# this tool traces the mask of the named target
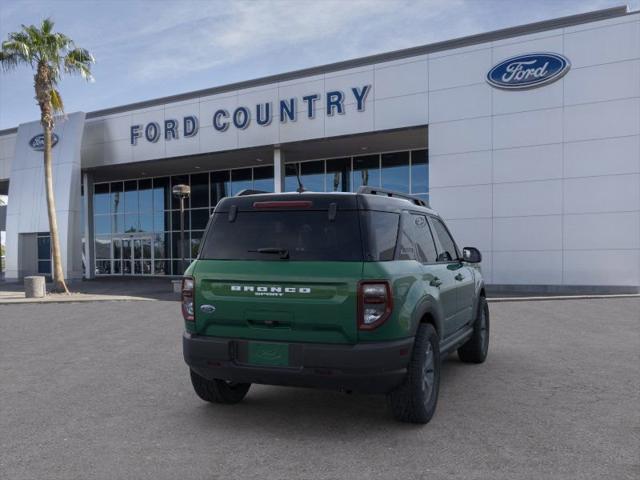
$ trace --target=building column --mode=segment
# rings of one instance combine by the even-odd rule
[[[284,152],[278,147],[274,148],[274,193],[280,193],[285,191],[285,163]]]
[[[84,195],[83,198],[83,216],[84,248],[83,255],[84,253],[85,272],[84,277],[87,279],[93,279],[95,276],[94,242],[93,209],[93,175],[84,171],[82,178]]]

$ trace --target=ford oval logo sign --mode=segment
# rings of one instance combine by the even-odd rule
[[[44,134],[38,134],[31,138],[29,144],[34,150],[39,151],[44,151],[45,145]],[[58,143],[59,137],[54,133],[52,133],[52,140],[51,144],[52,148]]]
[[[560,78],[566,74],[570,67],[570,63],[568,59],[560,54],[550,53],[534,53],[513,57],[505,60],[493,67],[487,75],[487,82],[497,88],[511,90],[535,88],[548,84]]]

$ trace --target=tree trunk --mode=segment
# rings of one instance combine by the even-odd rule
[[[44,125],[44,139],[45,143],[44,156],[44,164],[47,205],[51,241],[52,257],[53,291],[70,293],[66,285],[63,271],[59,239],[53,187],[52,168],[52,149],[51,145],[52,129],[49,125]]]

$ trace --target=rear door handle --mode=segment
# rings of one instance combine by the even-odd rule
[[[442,283],[442,282],[438,277],[434,277],[430,282],[430,285],[435,287],[439,287]]]
[[[458,273],[454,278],[456,279],[454,280],[460,281],[464,280],[465,277],[460,273]]]

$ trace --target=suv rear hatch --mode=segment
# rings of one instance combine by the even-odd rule
[[[357,289],[363,268],[363,244],[355,195],[255,195],[224,199],[217,208],[209,223],[194,272],[195,284],[195,332],[202,335],[260,340],[331,343],[355,343],[357,339]]]

